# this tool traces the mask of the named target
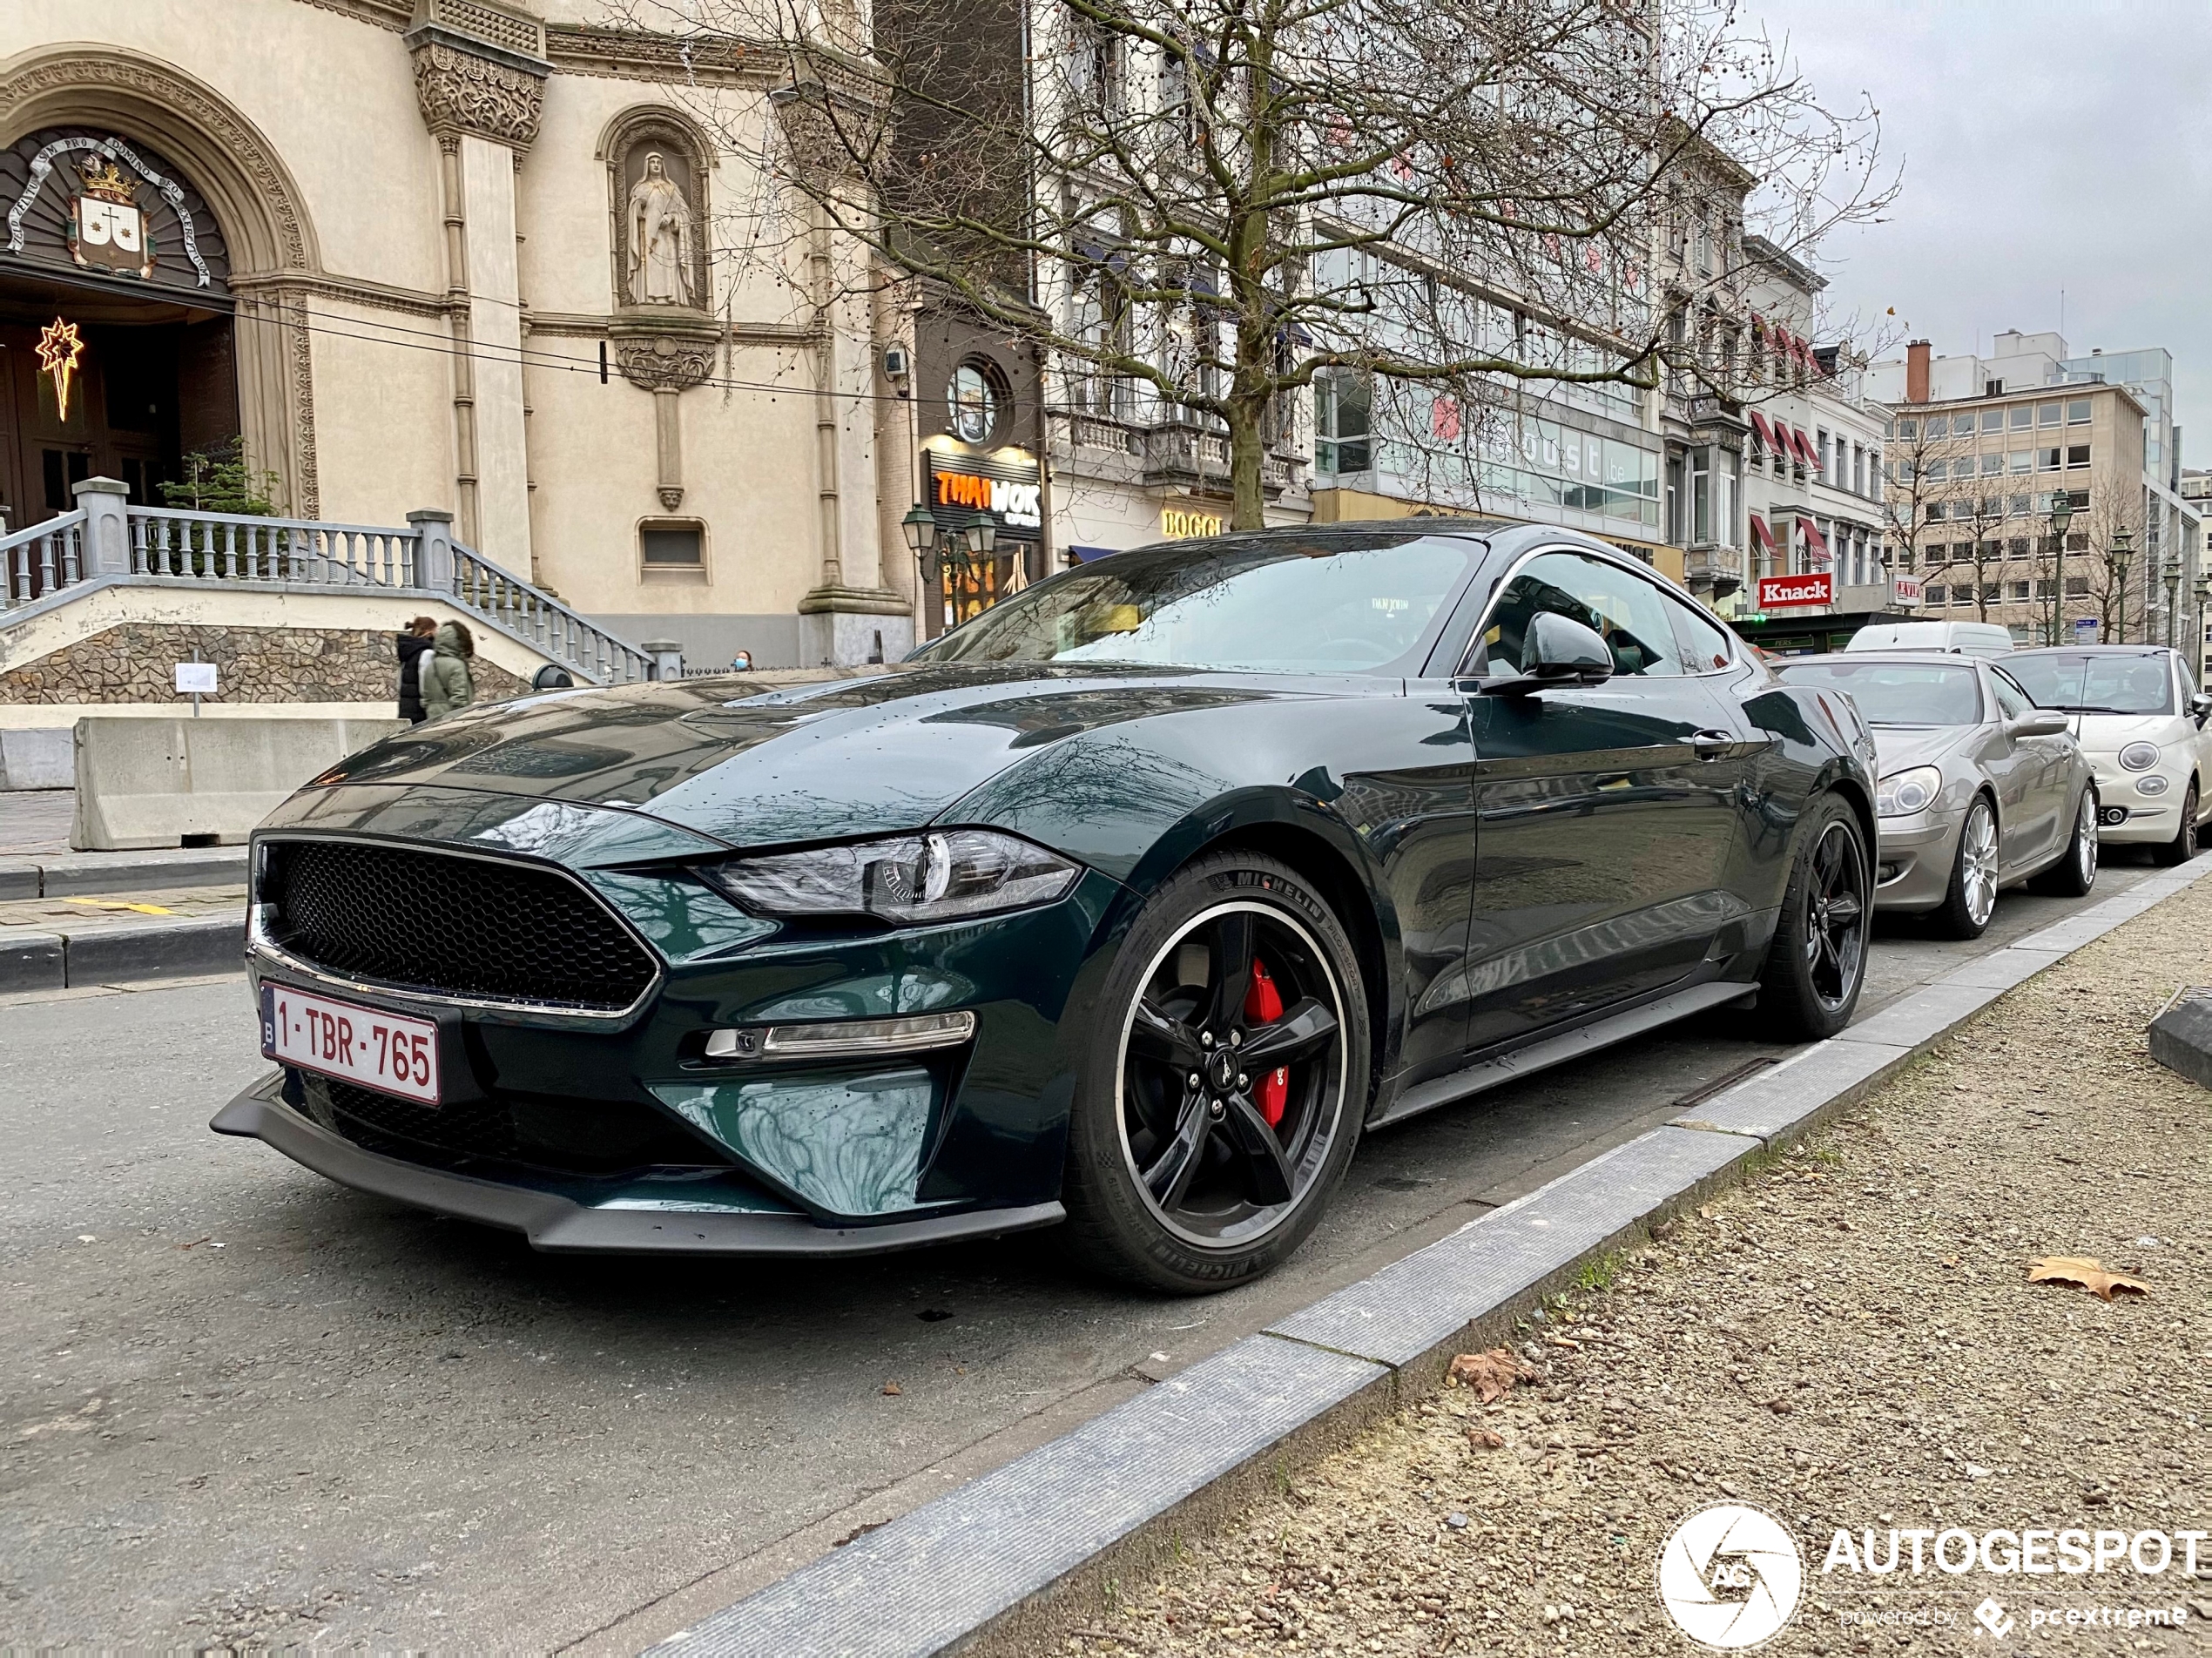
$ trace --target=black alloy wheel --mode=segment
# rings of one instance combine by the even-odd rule
[[[2181,822],[2172,840],[2155,846],[2153,855],[2155,863],[2168,866],[2184,864],[2194,859],[2198,850],[2197,817],[2199,807],[2199,792],[2196,782],[2193,778],[2185,792],[2181,808]]]
[[[1863,827],[1847,802],[1831,794],[1811,804],[1800,827],[1799,848],[1761,981],[1760,1006],[1779,1035],[1815,1041],[1831,1036],[1849,1024],[1863,987],[1872,911],[1871,874]]]
[[[1073,1241],[1092,1263],[1116,1276],[1184,1293],[1217,1290],[1271,1268],[1310,1231],[1349,1159],[1367,1096],[1367,1028],[1355,955],[1340,924],[1287,867],[1252,854],[1204,859],[1163,885],[1140,916],[1108,981],[1107,1016],[1071,1127],[1068,1196]]]

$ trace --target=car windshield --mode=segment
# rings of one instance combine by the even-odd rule
[[[2139,715],[2165,714],[2173,712],[2172,674],[2162,654],[2083,652],[2016,653],[2006,659],[2006,666],[2039,706],[2059,710]]]
[[[1969,666],[1912,663],[1831,661],[1809,663],[1776,663],[1773,666],[1777,675],[1790,683],[1822,685],[1849,693],[1870,726],[1943,726],[1976,725],[1983,718],[1976,671]]]
[[[1396,662],[1415,646],[1465,575],[1481,543],[1456,537],[1397,534],[1261,538],[1170,544],[1114,555],[1015,595],[915,654],[915,660],[982,663],[1136,664],[1292,673],[1372,671]]]

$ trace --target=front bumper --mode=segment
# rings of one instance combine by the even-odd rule
[[[1878,911],[1912,912],[1934,908],[1946,900],[1956,860],[1965,815],[1946,811],[1932,811],[1879,820],[1875,903]]]
[[[284,1102],[280,1071],[237,1095],[210,1122],[216,1132],[261,1140],[296,1162],[343,1185],[440,1213],[523,1233],[535,1249],[549,1252],[827,1257],[880,1254],[916,1246],[992,1237],[1053,1225],[1066,1217],[1059,1202],[847,1227],[827,1226],[802,1213],[735,1210],[721,1204],[687,1203],[683,1196],[652,1194],[636,1184],[610,1188],[596,1203],[540,1186],[475,1178],[370,1152],[317,1124]]]
[[[2154,844],[2172,841],[2179,827],[2181,803],[2185,797],[2189,774],[2186,767],[2173,771],[2162,765],[2147,772],[2132,772],[2121,768],[2113,756],[2101,755],[2092,757],[2100,804],[2100,838],[2103,842],[2117,844]],[[2157,794],[2144,794],[2137,785],[2147,777],[2163,777],[2166,788]]]

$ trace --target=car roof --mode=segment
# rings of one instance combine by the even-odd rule
[[[1966,654],[1898,649],[1827,652],[1811,655],[1770,657],[1769,666],[1777,671],[1810,664],[1843,664],[1855,666],[1885,664],[1948,666],[2000,666],[1990,657]]]
[[[2130,655],[2146,656],[2170,654],[2174,647],[2153,644],[2090,644],[2029,647],[2015,651],[2014,655],[2052,654],[2073,656],[2087,654]]]

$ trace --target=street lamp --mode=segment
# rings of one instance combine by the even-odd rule
[[[2132,532],[2125,529],[2114,531],[2111,546],[2104,555],[2111,581],[2111,590],[2118,596],[2117,643],[2125,644],[2125,615],[2128,593],[2128,570],[2133,556],[2131,546]]]
[[[2212,574],[2200,573],[2191,586],[2195,600],[2195,618],[2191,652],[2191,665],[2201,671],[2204,654],[2205,627],[2208,602],[2212,600]]]
[[[2074,510],[2068,491],[2060,490],[2052,493],[2049,519],[2054,555],[2050,627],[2046,644],[2054,645],[2059,643],[2064,605],[2066,538]]]
[[[971,557],[988,557],[995,550],[996,529],[995,520],[988,514],[979,512],[964,533],[967,549]]]
[[[900,522],[902,533],[910,550],[919,557],[934,550],[939,531],[934,515],[924,506],[917,502]]]
[[[2168,647],[2178,646],[2178,591],[2182,578],[2182,569],[2178,551],[2169,552],[2163,564],[2161,575],[2166,592],[2166,623]]]

